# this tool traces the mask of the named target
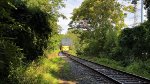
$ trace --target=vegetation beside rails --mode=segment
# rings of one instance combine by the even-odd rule
[[[50,82],[49,84],[55,84],[57,81],[55,74],[52,74],[53,71],[59,72],[59,67],[64,62],[61,62],[60,58],[48,59],[44,57],[43,58],[44,50],[48,50],[52,52],[58,48],[61,38],[62,35],[59,35],[60,26],[57,24],[58,18],[64,16],[57,11],[64,6],[65,4],[63,0],[59,0],[54,2],[55,3],[48,3],[52,0],[38,0],[40,1],[34,0],[0,0],[0,79],[0,84],[36,84],[45,83],[43,84]],[[54,60],[55,59],[59,61],[60,61],[60,65],[56,63],[58,62],[57,61],[51,62],[49,62]],[[57,67],[53,67],[54,64]]]
[[[67,63],[61,58],[57,56],[58,57],[56,57],[49,59],[45,57],[41,57],[27,66],[28,67],[22,66],[18,67],[16,70],[12,70],[11,73],[10,78],[13,80],[13,84],[17,84],[15,83],[22,84],[58,84],[61,78],[63,77],[66,78],[63,76],[68,76],[69,74],[69,67],[68,63]],[[65,70],[65,74],[61,74],[61,72],[62,68],[64,72]],[[15,80],[17,81],[14,82],[14,80]]]
[[[91,61],[96,63],[111,67],[112,68],[116,69],[130,73],[140,76],[150,79],[150,70],[149,72],[150,66],[150,60],[144,61],[136,60],[132,63],[125,67],[120,63],[122,62],[116,61],[115,60],[105,57],[99,57],[85,56],[81,55],[80,57]]]
[[[113,0],[105,1],[99,2],[99,0],[84,0],[80,6],[79,8],[75,9],[74,10],[72,14],[74,15],[71,17],[72,20],[69,25],[71,27],[68,32],[67,35],[73,38],[73,42],[75,45],[74,50],[76,51],[77,55],[83,55],[85,56],[81,56],[85,58],[101,64],[105,65],[118,69],[128,72],[132,73],[145,77],[150,78],[150,10],[148,10],[150,6],[150,0],[146,0],[144,4],[148,12],[147,13],[148,17],[147,18],[148,20],[138,25],[131,28],[125,28],[127,27],[125,23],[124,22],[125,17],[123,13],[125,11],[122,7],[123,3],[118,3],[117,0]],[[84,21],[81,23],[85,23],[89,25],[76,25],[77,21],[80,24],[81,21]],[[84,31],[86,27],[87,31]],[[89,54],[89,57],[85,57],[88,56]],[[132,12],[134,11],[129,11]],[[97,17],[102,17],[100,18]],[[76,28],[73,27],[78,27]]]

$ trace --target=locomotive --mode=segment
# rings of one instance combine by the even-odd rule
[[[69,38],[64,38],[61,40],[60,47],[61,52],[68,52],[71,48],[72,44],[72,40]]]

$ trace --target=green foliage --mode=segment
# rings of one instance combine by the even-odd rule
[[[19,32],[14,34],[17,34],[15,37],[19,38],[14,41],[18,44],[16,45],[19,45],[22,49],[23,47],[24,53],[28,56],[26,56],[28,60],[32,60],[36,58],[38,55],[42,55],[43,53],[43,48],[44,50],[47,46],[48,37],[51,32],[51,28],[49,28],[49,22],[48,24],[47,14],[39,10],[34,12],[30,12],[25,5],[21,5],[20,7],[20,4],[17,10],[14,10],[13,15],[14,15],[13,17],[19,22],[24,24],[26,25],[22,28],[24,28],[25,32]],[[9,36],[13,36],[15,35],[11,35]],[[20,15],[17,15],[18,14]]]
[[[61,73],[61,69],[64,68],[64,70],[68,70],[69,69],[65,66],[68,66],[67,62],[66,64],[65,61],[60,58],[59,57],[50,59],[50,60],[46,58],[42,57],[40,58],[34,62],[33,62],[26,67],[21,67],[23,66],[18,67],[16,70],[12,70],[11,75],[10,73],[10,77],[13,81],[11,82],[14,84],[18,83],[16,84],[58,84],[58,79],[56,78],[61,77],[59,73],[60,71]],[[17,81],[14,81],[15,80]]]
[[[127,6],[126,6],[122,9],[125,11],[127,11],[133,13],[136,11],[134,7],[131,5]]]
[[[142,60],[146,60],[150,58],[150,54],[148,53],[150,53],[149,46],[150,48],[149,41],[150,40],[149,33],[150,32],[149,25],[150,25],[149,22],[146,22],[142,24],[141,25],[134,28],[127,28],[123,30],[120,36],[119,43],[120,46],[123,50],[124,48],[123,53],[125,49],[129,50],[127,51],[129,56],[127,58],[130,56],[134,57],[135,58],[141,59]],[[142,59],[141,57],[142,55]]]
[[[49,38],[47,50],[50,52],[55,52],[53,51],[59,50],[60,46],[60,43],[63,36],[58,34],[56,34],[50,37]]]
[[[2,76],[8,77],[10,71],[15,72],[15,71],[17,72],[12,75],[16,77],[17,77],[26,69],[21,68],[25,68],[20,65],[21,64],[23,55],[26,57],[22,60],[27,63],[30,61],[32,61],[39,56],[43,55],[45,49],[47,49],[49,38],[57,34],[59,26],[57,24],[58,17],[62,16],[63,15],[58,12],[59,8],[64,7],[63,0],[54,0],[56,1],[50,0],[4,0],[0,0],[0,50],[0,58],[0,63],[2,78],[4,77]],[[55,47],[56,47],[56,45],[50,45],[48,46]],[[54,39],[50,39],[52,43]],[[50,1],[54,1],[51,4]],[[15,68],[18,67],[17,69]]]
[[[119,8],[121,7],[119,3],[117,1],[113,0],[106,1],[106,0],[105,1],[101,0],[96,0],[92,1],[88,0],[85,0],[77,10],[76,8],[73,12],[72,23],[76,23],[74,22],[79,21],[83,19],[87,19],[89,21],[88,23],[90,24],[91,28],[95,29],[100,27],[104,27],[108,25],[104,25],[107,24],[111,23],[115,24],[117,29],[120,30],[120,28],[124,26],[123,17],[124,14],[123,13],[121,9]]]
[[[145,0],[145,2],[144,3],[146,8],[148,8],[150,5],[150,1],[149,0]]]
[[[106,1],[98,0],[91,1],[89,0],[85,0],[79,8],[74,10],[73,13],[72,21],[70,24],[70,25],[75,23],[83,19],[87,19],[88,21],[89,26],[90,24],[91,31],[84,31],[81,33],[79,33],[80,35],[79,43],[81,48],[78,48],[77,50],[78,52],[76,53],[80,53],[90,55],[98,55],[102,53],[108,52],[108,54],[111,53],[112,47],[113,48],[118,45],[116,39],[117,41],[117,36],[119,33],[121,29],[124,25],[123,17],[124,17],[123,13],[121,9],[121,6],[117,1],[113,0]],[[110,46],[111,48],[109,48]]]
[[[149,73],[150,75],[149,69],[150,71],[150,67],[148,66],[150,63],[150,62],[146,61],[142,62],[143,61],[136,61],[130,64],[130,65],[126,67],[126,71],[130,72],[131,73],[132,73],[142,76],[149,78],[150,78]]]
[[[147,17],[149,21],[150,19],[150,0],[146,0],[144,1],[145,9],[147,9]]]
[[[21,53],[21,49],[18,47],[13,43],[9,41],[5,40],[1,38],[0,39],[0,77],[3,79],[0,79],[1,82],[0,83],[4,81],[4,82],[8,82],[9,84],[9,81],[7,77],[8,76],[12,66],[14,69],[15,69],[21,65],[22,65],[23,54]]]
[[[106,36],[106,40],[104,46],[105,51],[109,53],[112,53],[115,47],[116,48],[118,45],[117,39],[118,41],[117,35],[117,31],[111,29],[107,31]]]
[[[82,58],[87,59],[96,63],[107,66],[118,69],[123,70],[124,70],[124,67],[121,66],[121,63],[115,60],[111,59],[110,59],[106,56],[105,55],[98,57],[84,56],[79,56]]]
[[[32,60],[36,58],[38,56],[43,54],[43,50],[47,48],[47,46],[48,40],[50,35],[53,35],[58,33],[58,29],[57,20],[58,18],[61,14],[58,13],[58,10],[63,4],[62,0],[60,0],[53,3],[55,4],[49,4],[49,1],[47,0],[37,0],[39,1],[32,0],[28,0],[22,1],[20,0],[12,2],[8,1],[1,1],[0,5],[1,4],[5,4],[0,6],[1,11],[0,12],[2,16],[0,16],[0,35],[3,37],[15,38],[10,41],[13,41],[18,46],[23,49],[23,53],[24,53],[27,60]],[[55,9],[55,11],[52,10]]]
[[[133,60],[135,61],[131,63],[125,67],[123,66],[121,62],[111,59],[106,56],[97,57],[85,56],[79,56],[82,58],[95,62],[102,65],[109,66],[109,67],[124,71],[126,71],[126,72],[134,74],[145,77],[150,78],[150,70],[149,72],[150,68],[150,66],[149,68],[150,64],[150,60],[143,61],[139,60]],[[123,59],[122,61],[124,61]]]
[[[95,62],[97,58],[99,60],[101,60],[96,62],[108,65],[119,68],[115,66],[121,66],[125,71],[127,67],[127,71],[147,77],[150,77],[146,74],[149,74],[149,69],[150,71],[149,65],[150,64],[146,61],[150,59],[150,21],[147,21],[143,23],[138,26],[132,28],[128,28],[120,29],[125,26],[124,23],[124,17],[123,10],[134,13],[135,11],[133,7],[134,6],[130,6],[122,8],[122,6],[115,0],[92,0],[94,1],[88,0],[84,0],[80,7],[75,9],[74,9],[73,13],[72,20],[69,25],[74,29],[74,31],[70,33],[74,33],[78,39],[77,45],[75,47],[78,55],[80,55],[91,56],[91,57],[86,59],[91,59],[93,58]],[[72,25],[76,24],[82,20],[87,20],[87,25],[88,23],[90,29],[86,31],[82,31],[78,33],[79,29],[76,30]],[[145,0],[145,7],[148,11],[148,20],[150,20],[149,18],[150,14],[150,2],[149,0]],[[143,75],[139,74],[143,71]],[[140,68],[144,68],[140,70],[139,71]],[[114,65],[112,64],[110,63],[114,63]]]

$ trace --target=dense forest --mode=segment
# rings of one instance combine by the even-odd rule
[[[130,8],[129,12],[133,13],[136,12],[132,9],[133,7],[132,6],[128,7],[123,6],[116,0],[107,0],[109,1],[101,0],[92,0],[94,1],[88,0],[84,0],[80,7],[75,9],[74,9],[73,13],[72,20],[69,24],[70,28],[69,27],[68,35],[72,36],[76,40],[74,44],[75,44],[76,48],[76,54],[82,57],[82,56],[86,58],[89,56],[88,60],[89,59],[96,59],[92,61],[96,61],[101,63],[101,61],[106,65],[120,69],[126,71],[130,72],[150,78],[150,48],[150,2],[149,0],[145,0],[144,4],[147,11],[147,15],[148,20],[132,28],[126,28],[126,24],[124,22],[125,15],[124,12],[125,11],[129,8]]]
[[[1,77],[0,82],[2,84],[7,84],[11,83],[18,84],[19,82],[18,78],[20,74],[22,78],[23,76],[21,70],[18,70],[17,72],[17,67],[21,67],[22,70],[26,70],[26,66],[39,57],[44,55],[45,50],[49,49],[49,53],[55,50],[58,45],[60,41],[60,38],[58,34],[59,26],[57,23],[59,17],[60,17],[64,16],[57,11],[64,6],[63,0],[54,0],[56,1],[50,0],[0,0],[0,79]],[[24,80],[20,78],[20,82]]]

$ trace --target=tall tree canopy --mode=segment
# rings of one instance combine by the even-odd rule
[[[58,13],[58,9],[64,6],[62,0],[55,0],[57,1],[49,0],[13,0],[15,1],[7,0],[1,0],[0,3],[0,14],[1,12],[0,21],[0,35],[3,37],[14,38],[10,40],[17,44],[16,45],[23,49],[23,53],[24,51],[26,58],[32,60],[35,58],[39,55],[42,55],[43,51],[47,46],[47,44],[49,37],[50,36],[54,34],[58,33],[58,28],[57,21],[59,16],[61,16],[62,15]]]
[[[84,1],[80,7],[76,9],[74,9],[73,14],[72,20],[69,25],[77,24],[79,21],[79,24],[81,20],[86,20],[87,22],[88,27],[87,29],[91,31],[88,31],[82,32],[81,39],[83,43],[84,41],[83,45],[85,42],[84,48],[85,46],[85,51],[88,51],[88,53],[92,53],[96,54],[95,52],[97,52],[97,54],[101,51],[101,52],[105,51],[106,47],[103,46],[107,45],[116,46],[115,37],[116,39],[117,34],[121,29],[124,25],[124,15],[120,4],[115,0],[84,0]],[[109,38],[112,37],[111,40],[105,39],[108,38]],[[111,36],[113,35],[114,37]],[[114,42],[109,42],[112,41]],[[72,25],[71,27],[73,27]]]
[[[22,62],[22,58],[23,59],[25,63],[26,63],[33,60],[39,56],[42,56],[44,51],[44,49],[46,49],[48,45],[48,42],[54,39],[48,39],[51,38],[56,34],[58,34],[58,27],[59,27],[57,23],[59,17],[63,15],[58,12],[59,8],[64,7],[64,5],[63,0],[0,0],[0,68],[0,77],[4,79],[1,79],[0,81],[5,81],[4,78],[8,83],[8,79],[7,78],[9,74],[10,68],[14,68],[14,69],[19,66]],[[49,44],[50,47],[53,44]]]
[[[124,15],[121,9],[120,10],[121,5],[117,2],[114,0],[104,1],[106,0],[95,0],[93,1],[89,0],[85,0],[79,8],[75,9],[74,8],[72,20],[74,22],[85,19],[88,20],[89,25],[90,23],[91,28],[94,28],[102,26],[102,24],[106,24],[108,23],[115,24],[115,26],[119,29],[120,27],[121,29],[123,25],[124,27],[124,23],[123,16]]]

